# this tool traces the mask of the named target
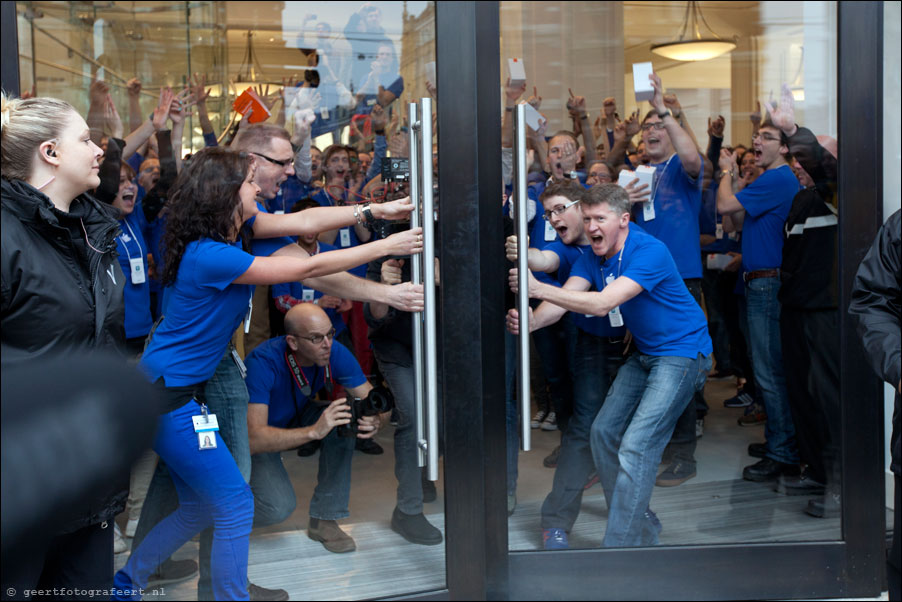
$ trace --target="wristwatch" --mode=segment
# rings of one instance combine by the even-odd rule
[[[734,177],[734,171],[730,170],[721,170],[718,175],[719,179],[728,174],[731,178]]]
[[[366,224],[372,224],[376,221],[370,207],[372,205],[369,203],[367,203],[362,206],[362,213]]]

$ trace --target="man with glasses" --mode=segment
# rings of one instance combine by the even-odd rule
[[[780,270],[784,240],[783,229],[794,198],[800,189],[799,181],[788,164],[789,144],[786,133],[767,120],[755,135],[752,148],[757,166],[764,171],[756,180],[740,191],[740,170],[728,149],[721,150],[717,208],[721,214],[730,216],[734,223],[742,223],[742,264],[745,289],[750,352],[756,384],[762,395],[767,416],[765,433],[767,450],[764,459],[743,469],[743,478],[752,481],[768,481],[799,475],[799,463],[794,426],[787,394],[780,335],[781,306],[778,297],[781,286]]]
[[[266,341],[247,357],[247,385],[250,396],[248,411],[248,430],[252,459],[251,486],[255,501],[254,526],[272,525],[286,520],[294,510],[297,502],[291,480],[282,463],[280,452],[291,450],[311,441],[321,440],[318,481],[310,503],[308,536],[333,553],[353,552],[356,548],[354,540],[340,529],[337,521],[349,516],[348,505],[350,493],[351,464],[355,438],[340,436],[335,427],[349,424],[351,414],[345,398],[321,403],[313,399],[323,389],[330,393],[335,382],[344,386],[348,394],[358,398],[365,398],[372,389],[350,351],[334,339],[335,330],[327,314],[315,304],[300,304],[289,310],[285,317],[286,335]],[[375,435],[381,423],[380,416],[367,416],[358,419],[356,438],[369,439]]]
[[[701,283],[702,273],[699,224],[702,196],[702,175],[703,159],[693,139],[667,108],[664,100],[663,85],[659,76],[654,73],[649,78],[655,90],[654,97],[649,101],[652,107],[641,124],[641,135],[644,152],[650,166],[655,168],[653,187],[647,200],[633,205],[633,219],[646,232],[664,243],[670,253],[687,288],[697,303],[701,304]],[[700,390],[683,412],[674,431],[665,459],[670,465],[657,477],[656,486],[677,486],[697,475],[695,453],[699,415],[707,409]]]

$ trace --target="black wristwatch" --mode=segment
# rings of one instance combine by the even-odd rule
[[[370,207],[370,203],[367,203],[362,206],[362,213],[366,224],[372,224],[376,221]]]

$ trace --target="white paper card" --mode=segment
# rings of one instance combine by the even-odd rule
[[[649,77],[653,72],[652,62],[645,62],[643,63],[635,63],[632,65],[633,71],[633,77],[635,97],[637,102],[642,102],[651,100],[654,96],[654,89],[651,84]]]
[[[524,85],[526,82],[526,78],[525,69],[522,60],[517,58],[512,58],[507,60],[508,70],[508,75],[510,79],[510,86],[517,87]]]
[[[546,123],[547,119],[531,105],[529,103],[523,102],[525,115],[527,125],[534,131],[538,131],[540,127]]]
[[[708,255],[707,262],[707,268],[710,270],[724,270],[728,264],[732,261],[733,257],[728,254],[717,253]]]

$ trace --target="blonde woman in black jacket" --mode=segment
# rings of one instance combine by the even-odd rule
[[[85,193],[99,186],[99,160],[103,152],[91,140],[86,122],[67,102],[50,98],[12,99],[3,94],[0,115],[2,122],[2,147],[0,204],[2,248],[0,266],[0,353],[3,374],[59,356],[82,356],[95,351],[114,350],[124,342],[123,275],[115,254],[118,225],[112,210]],[[96,489],[96,494],[85,503],[70,508],[66,517],[56,517],[61,526],[50,541],[38,541],[22,552],[21,569],[13,575],[2,574],[2,592],[55,588],[104,589],[111,587],[113,570],[113,518],[123,509],[128,478],[121,483],[106,483]],[[35,473],[34,479],[59,479],[64,475]],[[76,428],[93,428],[89,423]]]

